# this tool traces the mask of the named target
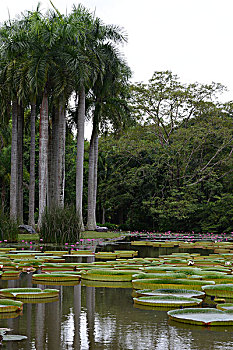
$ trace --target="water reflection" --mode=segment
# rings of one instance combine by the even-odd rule
[[[59,300],[54,302],[33,304],[24,304],[23,314],[15,318],[1,320],[1,327],[12,328],[14,334],[26,335],[28,340],[17,343],[9,342],[4,345],[6,349],[62,350],[66,349],[85,350],[115,350],[124,349],[140,350],[144,349],[167,350],[210,350],[229,350],[233,348],[233,327],[211,329],[177,323],[169,321],[165,311],[135,309],[133,305],[131,288],[121,288],[91,287],[78,285],[72,286],[36,285],[31,283],[31,274],[23,274],[20,280],[0,281],[0,288],[24,286],[23,287],[55,288],[60,290]]]

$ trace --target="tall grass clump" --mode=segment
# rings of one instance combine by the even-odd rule
[[[18,223],[11,219],[9,214],[4,212],[3,209],[0,209],[0,241],[15,242],[17,242],[18,234]]]
[[[61,207],[54,207],[46,208],[44,213],[42,217],[42,220],[40,228],[40,238],[42,238],[44,243],[53,243],[60,244],[76,242],[79,238],[80,234],[80,228],[81,226],[78,217],[76,213],[75,207],[71,206],[67,206],[63,208]]]

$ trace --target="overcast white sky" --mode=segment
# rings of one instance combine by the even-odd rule
[[[220,82],[228,87],[229,93],[223,97],[228,100],[233,99],[233,47],[232,43],[233,31],[233,0],[227,0],[99,0],[82,0],[81,3],[92,11],[96,10],[96,14],[106,23],[121,25],[128,34],[128,43],[123,49],[128,62],[134,74],[133,81],[147,81],[152,75],[155,70],[170,70],[181,78],[182,82],[199,82],[208,83],[213,81]],[[0,22],[8,19],[8,9],[12,19],[22,11],[35,9],[39,0],[0,0]],[[52,0],[56,7],[62,12],[70,11],[73,4],[77,5],[80,1],[68,0]],[[50,6],[49,0],[41,0],[41,8],[45,10]]]
[[[128,35],[128,43],[123,49],[129,65],[134,73],[133,80],[146,82],[152,75],[155,70],[169,70],[178,75],[183,83],[197,82],[204,83],[219,82],[227,86],[229,92],[223,95],[222,100],[233,100],[233,19],[233,0],[84,0],[80,1],[70,0],[52,0],[61,13],[70,12],[73,4],[81,3],[92,11],[96,10],[96,15],[108,24],[116,24],[124,28]],[[38,0],[0,0],[0,22],[8,19],[8,9],[12,19],[22,11],[36,9]],[[41,9],[47,10],[51,5],[48,0],[41,0]]]
[[[181,78],[182,82],[199,82],[208,83],[213,81],[220,82],[228,87],[229,93],[223,97],[228,100],[233,99],[233,47],[232,43],[233,35],[233,0],[82,0],[82,4],[91,10],[96,10],[96,14],[106,23],[121,25],[128,34],[128,43],[124,49],[125,55],[134,74],[133,79],[137,81],[147,81],[152,75],[155,70],[170,70]],[[12,18],[22,11],[35,9],[39,0],[0,0],[0,22],[8,19],[8,9]],[[56,7],[62,12],[70,11],[73,3],[77,5],[80,1],[68,0],[53,0]],[[50,6],[49,0],[41,0],[41,8],[45,10]]]

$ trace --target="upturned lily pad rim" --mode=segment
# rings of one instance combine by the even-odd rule
[[[183,309],[179,309],[166,312],[170,318],[179,322],[189,323],[198,325],[211,326],[221,326],[219,325],[225,326],[227,325],[232,326],[233,324],[233,315],[231,312],[219,310],[220,309],[210,308],[187,308]],[[206,319],[206,320],[200,317],[199,321],[198,319],[199,318],[191,315],[204,315],[204,316],[208,315],[212,315],[212,319]],[[213,315],[216,315],[216,318],[214,319]],[[184,317],[188,315],[192,316],[188,317]],[[184,316],[183,318],[181,317]],[[224,318],[225,315],[225,320]]]
[[[17,298],[24,299],[31,298],[29,299],[46,298],[53,298],[58,296],[59,294],[59,290],[55,289],[45,289],[43,290],[39,288],[8,288],[6,289],[1,289],[0,291],[0,295],[9,297],[10,298]]]
[[[39,281],[65,281],[78,280],[80,279],[80,275],[69,273],[62,273],[64,274],[56,273],[46,273],[44,274],[34,274],[32,275],[32,279],[36,281],[36,280]]]
[[[202,286],[202,288],[204,291],[207,290],[225,290],[233,292],[233,284],[216,284],[214,285],[206,285]]]
[[[161,295],[159,296],[149,296],[147,297],[145,296],[134,298],[133,299],[136,304],[156,306],[172,306],[170,307],[177,306],[175,307],[184,306],[189,306],[187,307],[193,306],[197,306],[201,304],[203,300],[195,298],[179,297],[174,296],[170,295]]]
[[[9,299],[0,299],[0,313],[12,313],[22,311],[23,305],[23,303],[22,302]]]
[[[168,289],[162,289],[150,290],[152,289],[137,290],[136,293],[139,296],[147,295],[149,296],[151,292],[151,295],[172,295],[176,296],[176,294],[181,295],[183,294],[185,296],[186,294],[191,295],[188,297],[200,298],[204,298],[205,294],[205,292],[195,290],[181,289],[172,289],[166,288]]]

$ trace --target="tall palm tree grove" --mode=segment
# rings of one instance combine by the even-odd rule
[[[74,6],[70,14],[63,15],[54,7],[45,14],[41,13],[39,4],[35,11],[28,11],[13,21],[9,20],[2,24],[0,28],[0,79],[4,83],[0,90],[0,113],[1,119],[5,118],[12,129],[11,154],[10,201],[10,215],[16,221],[23,222],[24,168],[23,150],[24,138],[24,112],[30,110],[30,170],[28,220],[30,225],[35,226],[35,210],[38,214],[38,227],[40,227],[46,207],[64,207],[65,176],[66,114],[74,95],[77,95],[75,107],[77,134],[76,191],[76,209],[80,224],[84,229],[83,214],[83,173],[84,151],[84,127],[86,115],[86,99],[93,95],[95,101],[92,105],[93,121],[93,134],[91,139],[90,154],[88,216],[88,228],[96,229],[95,209],[97,181],[98,135],[105,120],[110,120],[109,116],[105,114],[103,107],[110,95],[114,99],[114,92],[107,96],[107,91],[114,91],[114,83],[123,78],[122,69],[123,61],[116,45],[126,41],[126,37],[118,26],[106,25],[98,18],[83,6]],[[36,163],[36,123],[39,116],[39,157],[38,170]],[[38,189],[34,188],[38,180]],[[38,198],[34,197],[38,190]]]

